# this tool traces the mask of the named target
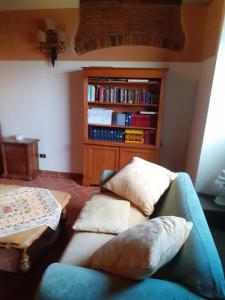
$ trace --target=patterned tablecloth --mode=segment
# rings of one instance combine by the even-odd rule
[[[59,222],[61,211],[61,207],[60,205],[50,191],[46,189],[34,188],[30,188],[24,187],[8,192],[0,193],[0,238],[5,236],[19,232],[39,226],[46,225],[50,227],[54,230],[56,229]]]

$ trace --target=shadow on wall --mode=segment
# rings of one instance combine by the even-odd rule
[[[169,71],[167,77],[165,94],[162,125],[161,140],[162,143],[160,153],[160,163],[164,166],[174,171],[185,171],[186,160],[188,144],[192,122],[196,96],[197,82],[180,74],[175,71]]]
[[[71,165],[71,170],[76,170],[76,173],[83,173],[83,122],[84,124],[83,117],[83,75],[82,70],[69,73],[69,86],[70,108],[70,130],[71,138],[70,136],[71,142],[71,155],[70,159]]]

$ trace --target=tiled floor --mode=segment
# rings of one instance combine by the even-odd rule
[[[38,262],[31,272],[24,275],[7,273],[7,272],[0,271],[0,300],[32,300],[33,295],[42,274],[47,265],[52,262],[57,260],[66,245],[68,241],[68,235],[70,236],[72,232],[71,226],[85,203],[93,194],[99,191],[99,187],[85,187],[81,185],[73,180],[60,177],[59,178],[40,176],[38,178],[32,181],[15,180],[7,179],[0,179],[0,184],[9,184],[22,186],[46,188],[56,190],[64,191],[71,194],[71,199],[67,207],[67,213],[68,217],[67,222],[68,227],[67,237],[60,236],[55,243],[44,255],[45,259]]]

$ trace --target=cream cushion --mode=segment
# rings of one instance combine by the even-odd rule
[[[61,263],[69,264],[71,265],[86,266],[89,259],[92,254],[104,244],[115,236],[116,235],[110,234],[99,233],[91,232],[75,232],[72,237],[63,254],[60,260]]]
[[[135,279],[142,279],[150,276],[156,272],[161,267],[171,260],[181,248],[188,236],[192,227],[192,222],[187,222],[183,218],[171,216],[165,216],[152,219],[129,229],[116,236],[101,247],[91,256],[89,263],[89,267],[102,270],[124,277]]]
[[[99,248],[104,244],[115,236],[115,234],[108,234],[97,232],[99,233],[91,232],[75,232],[72,237],[67,247],[60,260],[60,262],[68,264],[83,266],[86,266],[89,259],[92,254]],[[130,207],[130,212],[129,216],[128,227],[131,227],[137,224],[142,223],[148,219],[145,215],[132,205]],[[116,199],[120,199],[118,196],[114,195]]]
[[[133,205],[131,203],[130,207],[130,211],[128,224],[128,228],[129,228],[138,224],[145,222],[149,217],[144,214],[138,209]]]
[[[103,187],[132,202],[135,205],[147,215],[151,215],[154,209],[154,206],[157,202],[161,196],[169,186],[169,185],[176,177],[178,175],[165,168],[137,157],[134,157],[130,163],[123,168],[106,182]]]
[[[99,193],[92,196],[91,200],[86,203],[77,219],[73,225],[73,229],[77,231],[87,231],[96,232],[111,233],[116,234],[121,232],[127,229],[128,225],[130,210],[130,202],[125,200],[119,200],[114,198],[113,196],[101,193]]]
[[[131,203],[130,204],[130,208],[128,224],[128,228],[132,227],[133,226],[143,222],[147,220],[148,220],[149,217],[147,216],[141,211]],[[125,199],[116,194],[112,192],[108,191],[102,194],[110,197],[110,199],[120,200],[124,200]],[[106,197],[105,199],[107,200],[108,198]],[[98,193],[97,195],[99,195]]]

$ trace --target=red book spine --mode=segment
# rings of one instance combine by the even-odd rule
[[[100,85],[99,90],[98,98],[99,102],[103,102],[103,89]]]
[[[150,142],[150,132],[148,131],[144,131],[144,144],[148,144],[149,146]]]
[[[140,124],[141,122],[140,126],[142,127],[145,127],[145,116],[141,115],[140,116]]]
[[[147,127],[151,127],[151,116],[145,116],[147,117],[146,124],[147,122]]]
[[[135,114],[132,114],[131,119],[131,125],[130,123],[131,126],[135,126]]]

